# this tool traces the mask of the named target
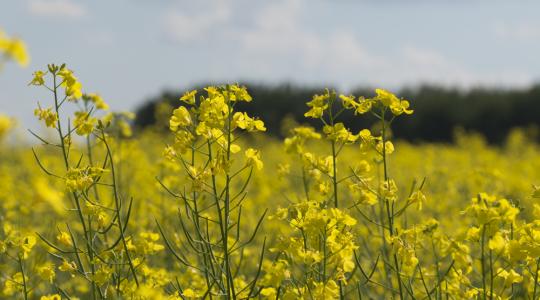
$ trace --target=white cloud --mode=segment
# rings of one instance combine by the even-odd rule
[[[257,14],[255,21],[256,25],[262,29],[267,30],[284,30],[295,29],[297,26],[297,19],[300,14],[302,9],[305,5],[302,0],[287,0],[289,1],[274,2],[262,8]]]
[[[256,25],[241,35],[242,65],[252,74],[258,71],[261,77],[280,77],[293,78],[300,81],[307,80],[326,81],[327,84],[333,84],[346,89],[359,84],[396,87],[404,85],[413,85],[421,83],[433,83],[451,86],[469,87],[479,85],[527,86],[534,81],[530,74],[521,70],[505,70],[501,72],[481,71],[458,60],[453,59],[435,50],[415,45],[398,45],[393,49],[382,52],[375,52],[369,41],[352,31],[336,27],[321,33],[302,23],[302,6],[300,0],[275,3],[263,9],[256,18]]]
[[[232,2],[210,0],[212,4],[193,13],[188,12],[190,7],[185,7],[183,11],[173,10],[166,19],[166,28],[170,37],[177,41],[184,42],[190,41],[195,48],[212,47],[202,50],[210,60],[218,63],[210,65],[202,76],[209,76],[217,80],[245,79],[252,80],[291,80],[302,83],[317,83],[332,84],[340,88],[347,89],[359,84],[394,88],[405,85],[415,85],[421,83],[431,83],[465,87],[482,85],[526,86],[534,81],[530,73],[519,69],[504,69],[501,73],[482,69],[472,64],[467,64],[465,59],[449,57],[446,50],[441,52],[422,45],[410,44],[397,44],[392,48],[381,49],[376,43],[376,36],[368,35],[342,25],[333,25],[331,21],[320,20],[321,24],[315,25],[310,11],[306,9],[310,4],[309,0],[279,0],[248,6]],[[519,36],[533,35],[534,31],[521,29]],[[241,26],[235,24],[240,19]]]
[[[462,85],[474,80],[475,75],[469,70],[458,62],[452,60],[440,53],[433,50],[410,45],[405,45],[399,49],[398,54],[393,60],[392,69],[395,80],[407,82],[435,82],[452,85]]]
[[[494,32],[496,37],[500,38],[518,40],[523,41],[540,39],[540,23],[523,22],[511,24],[509,23],[498,23],[494,25]]]
[[[28,8],[30,13],[34,15],[40,16],[53,17],[59,17],[78,18],[83,16],[87,14],[86,8],[80,4],[74,2],[70,0],[30,0],[28,3]]]
[[[165,14],[163,26],[167,35],[172,41],[179,42],[185,42],[204,39],[211,31],[218,28],[229,21],[231,16],[230,5],[224,0],[209,1],[199,13],[190,13],[189,11],[185,10],[174,9]]]
[[[479,71],[461,62],[450,58],[439,52],[433,50],[411,45],[406,45],[399,48],[397,55],[391,59],[391,68],[373,70],[374,80],[391,85],[413,85],[421,83],[429,83],[440,84],[450,86],[457,86],[467,88],[480,85],[483,86],[519,86],[524,87],[534,82],[529,73],[518,70],[507,69],[502,72],[491,72]]]
[[[347,73],[351,74],[363,68],[370,67],[376,64],[385,65],[384,59],[370,53],[352,32],[338,29],[325,33],[319,32],[303,22],[305,16],[303,8],[309,4],[302,0],[274,2],[263,7],[254,13],[254,24],[249,29],[235,33],[239,40],[240,66],[251,73],[264,77],[289,77],[292,72],[303,70],[308,80],[316,74],[320,77],[337,78]]]

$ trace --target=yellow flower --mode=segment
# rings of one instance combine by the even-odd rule
[[[398,189],[396,184],[394,180],[390,179],[387,181],[385,181],[381,183],[380,188],[380,193],[382,198],[388,200],[393,201],[397,200],[397,195]]]
[[[415,254],[415,253],[413,249],[405,248],[401,248],[402,251],[398,251],[400,255],[403,264],[402,269],[403,272],[409,275],[413,273],[419,261]]]
[[[497,271],[498,276],[504,279],[504,284],[505,286],[509,286],[515,283],[518,283],[523,281],[523,277],[512,269],[511,268],[509,272],[501,268],[500,267]]]
[[[503,236],[499,233],[496,234],[490,239],[488,243],[488,248],[497,252],[495,253],[499,253],[503,251],[506,245],[506,241]]]
[[[320,118],[322,117],[324,112],[327,107],[328,106],[322,106],[320,107],[312,107],[311,110],[310,110],[303,115],[306,117],[310,117],[316,119]]]
[[[412,194],[409,198],[409,203],[416,203],[418,208],[418,210],[422,210],[423,203],[426,201],[426,197],[424,193],[420,190],[413,192]]]
[[[356,265],[351,259],[347,260],[344,260],[343,265],[343,271],[349,273],[353,271],[355,269]]]
[[[44,72],[40,70],[37,71],[33,73],[33,77],[34,76],[32,80],[29,84],[32,85],[40,86],[45,84],[45,81],[43,77],[46,75],[46,72]]]
[[[14,125],[15,121],[10,118],[6,116],[0,114],[0,141],[6,136],[9,131]]]
[[[99,228],[104,228],[106,223],[108,220],[107,215],[105,213],[101,212],[99,212],[97,216],[97,220]]]
[[[68,260],[63,260],[62,264],[58,267],[59,270],[65,272],[72,272],[76,270],[77,270],[77,266],[74,261],[70,262],[66,261]]]
[[[176,151],[177,151],[183,154],[186,152],[191,145],[192,141],[194,140],[194,136],[189,131],[181,130],[176,133],[174,147],[172,147],[168,151],[169,157],[172,158],[176,156]],[[172,152],[170,151],[173,150]]]
[[[107,282],[109,279],[112,273],[112,267],[102,266],[100,268],[96,270],[94,276],[92,277],[95,282],[99,285],[101,285]]]
[[[64,246],[71,247],[72,245],[72,240],[70,234],[66,233],[68,232],[61,231],[57,236],[56,238],[59,243]]]
[[[260,120],[256,120],[250,117],[244,112],[244,113],[240,112],[236,112],[233,116],[233,124],[239,128],[247,130],[248,132],[259,131],[266,131],[266,129],[264,125],[264,122]]]
[[[469,228],[466,234],[466,239],[470,241],[478,241],[480,237],[480,232],[482,230],[478,227],[474,227],[474,226],[470,228]]]
[[[358,135],[360,139],[360,150],[363,152],[368,152],[375,145],[376,140],[378,139],[373,136],[372,137],[371,131],[367,129],[364,129],[360,131]],[[382,152],[382,148],[381,151],[379,152]]]
[[[358,104],[354,112],[355,116],[357,114],[364,114],[368,112],[372,109],[374,103],[376,103],[376,101],[372,99],[366,99],[362,97],[358,99]]]
[[[384,107],[389,107],[391,112],[396,116],[400,115],[404,113],[408,115],[412,114],[414,111],[409,109],[410,103],[406,100],[401,100],[397,98],[394,94],[388,91],[381,89],[375,89],[376,97],[370,101],[381,103]]]
[[[34,115],[38,117],[39,120],[44,120],[47,127],[53,128],[57,128],[58,115],[57,113],[52,111],[52,108],[42,109],[40,106],[39,108],[34,110]]]
[[[263,167],[263,163],[260,158],[260,153],[259,151],[252,148],[248,148],[245,152],[245,155],[247,159],[247,163],[255,165],[255,167],[259,170],[261,170]]]
[[[311,109],[303,115],[306,117],[308,117],[317,119],[322,117],[324,112],[328,107],[328,101],[329,101],[331,97],[335,96],[335,92],[329,93],[331,92],[327,89],[326,89],[324,94],[320,95],[314,95],[311,101],[307,102],[307,106],[311,108]]]
[[[20,242],[20,246],[22,251],[22,255],[23,259],[26,259],[36,243],[36,239],[34,236],[30,235],[23,237]]]
[[[323,132],[327,135],[328,139],[344,143],[354,143],[358,138],[358,136],[353,134],[346,128],[344,124],[340,122],[341,123],[337,123],[333,126],[327,125],[323,127]]]
[[[315,131],[313,127],[299,126],[301,127],[297,127],[292,130],[295,136],[301,137],[303,140],[308,139],[320,139],[321,137],[321,135]]]
[[[512,241],[509,241],[506,247],[507,252],[506,253],[510,261],[515,262],[525,259],[526,258],[528,253],[527,252],[526,247],[520,243],[521,242],[514,240],[510,240]]]
[[[36,198],[47,203],[53,208],[56,213],[61,214],[65,212],[65,210],[63,202],[63,198],[64,194],[60,191],[56,189],[46,178],[40,177],[35,180],[33,184],[35,188],[36,192]]]
[[[61,296],[58,294],[52,294],[54,295],[49,295],[45,296],[45,295],[40,297],[40,300],[61,300]]]
[[[386,141],[384,144],[384,148],[382,142],[379,142],[376,147],[377,151],[382,155],[384,150],[386,155],[389,155],[393,153],[395,149],[393,143],[390,141]]]
[[[137,243],[137,249],[143,253],[146,254],[152,254],[156,252],[164,250],[164,246],[156,242],[159,240],[160,236],[159,234],[151,232],[142,232],[138,235],[143,239],[141,241]]]
[[[83,136],[87,136],[93,132],[98,122],[99,121],[95,118],[90,116],[90,113],[81,111],[77,111],[76,113],[75,111],[75,117],[73,121],[73,124],[76,129],[76,133],[79,135]]]
[[[87,167],[85,168],[70,168],[67,172],[65,177],[65,181],[66,185],[70,191],[83,191],[89,188],[94,182],[94,178],[100,175],[107,170],[101,168],[95,167]]]
[[[4,285],[3,294],[7,296],[11,296],[15,294],[16,293],[21,292],[23,288],[23,276],[21,272],[17,272],[12,276],[5,281]]]
[[[82,85],[74,75],[72,71],[64,67],[58,72],[58,76],[62,78],[61,86],[65,88],[65,93],[69,100],[74,101],[82,97],[83,93],[82,92]]]
[[[358,204],[366,205],[370,205],[370,206],[374,205],[378,203],[378,199],[376,195],[370,191],[366,190],[366,189],[361,187],[358,185],[351,185],[353,186],[349,186],[354,190],[359,189],[359,194],[357,200]]]
[[[239,86],[235,84],[229,86],[227,91],[225,91],[225,92],[229,98],[230,101],[243,101],[248,102],[252,101],[252,98],[247,91],[247,88],[244,86]]]
[[[314,286],[312,290],[313,298],[316,299],[337,299],[339,296],[339,287],[337,283],[333,280],[328,280],[326,283],[322,282],[314,282],[313,284]]]
[[[6,56],[18,63],[20,66],[25,67],[29,64],[30,58],[27,51],[25,43],[21,40],[17,38],[8,38],[0,29],[0,52],[4,52]]]
[[[410,105],[408,101],[404,100],[399,100],[395,102],[393,102],[390,106],[390,108],[393,114],[397,116],[402,114],[404,113],[408,115],[412,114],[414,110],[410,110],[409,107]]]
[[[83,95],[83,99],[90,102],[94,103],[96,109],[107,110],[109,109],[109,107],[107,103],[105,102],[101,96],[95,93],[89,93]]]
[[[144,283],[138,287],[134,286],[135,291],[135,295],[136,296],[131,299],[150,300],[160,300],[179,299],[183,299],[181,298],[171,298],[167,297],[163,291],[163,290],[156,286],[152,285],[148,283]]]
[[[197,93],[197,90],[187,91],[183,96],[180,97],[181,102],[182,101],[183,101],[188,104],[194,105],[195,103],[195,97]]]
[[[347,96],[346,96],[342,94],[338,97],[342,100],[343,107],[347,109],[356,109],[359,105],[360,104],[355,101],[355,97],[353,95]]]
[[[46,263],[46,264],[42,266],[37,268],[37,272],[40,277],[44,280],[49,281],[47,282],[52,283],[55,277],[54,265],[50,263]]]
[[[198,293],[196,293],[193,289],[189,288],[185,289],[184,289],[182,293],[182,296],[189,299],[194,299],[200,297]]]
[[[180,106],[180,107],[174,110],[171,118],[169,124],[171,131],[175,132],[176,131],[181,127],[186,127],[192,124],[192,121],[191,116],[188,110],[184,106]]]
[[[263,288],[260,293],[263,296],[268,299],[276,299],[277,292],[275,288],[271,288],[271,287],[269,288]]]
[[[374,99],[378,101],[383,105],[387,107],[396,102],[399,102],[399,99],[392,93],[383,89],[376,89],[375,92],[376,92],[376,96]]]

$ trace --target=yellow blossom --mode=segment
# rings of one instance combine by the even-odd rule
[[[260,158],[260,153],[259,151],[252,148],[248,148],[245,152],[245,155],[247,159],[248,164],[253,164],[259,170],[261,170],[263,167],[263,163],[261,159]]]
[[[197,92],[197,90],[187,91],[183,96],[180,97],[181,102],[182,101],[183,101],[188,104],[194,105],[195,103],[195,99]]]
[[[67,247],[71,247],[72,245],[72,240],[70,234],[64,231],[61,231],[57,236],[56,238],[58,242],[62,245]]]
[[[38,117],[40,121],[41,120],[44,120],[47,127],[55,128],[57,127],[58,115],[56,112],[52,111],[52,108],[42,109],[43,108],[39,108],[34,110],[34,115]]]
[[[192,121],[191,116],[189,112],[184,106],[181,106],[173,111],[173,115],[170,120],[170,127],[171,131],[176,131],[180,128],[186,127],[192,124]]]

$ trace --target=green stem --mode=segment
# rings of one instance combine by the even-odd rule
[[[20,256],[18,257],[18,261],[20,269],[22,275],[23,287],[23,295],[25,300],[28,300],[28,293],[26,279],[25,273],[22,260]]]
[[[203,237],[200,227],[200,214],[198,208],[197,194],[196,191],[193,191],[192,196],[194,209],[193,207],[193,218],[197,233],[198,237],[202,244],[199,249],[195,250],[200,254],[202,253],[202,257],[204,268],[204,273],[205,279],[208,289],[208,294],[211,300],[212,296],[210,290],[213,283],[210,282],[209,274],[211,270],[209,265],[211,260],[209,257],[211,248],[206,241],[208,240],[207,237]],[[195,168],[195,151],[192,146],[191,153],[191,166]]]
[[[95,272],[94,259],[93,252],[89,252],[89,262],[92,276],[93,274],[94,276]],[[93,234],[92,229],[91,218],[92,217],[88,216],[88,225],[89,231],[88,235],[90,236],[90,242],[93,247],[92,236]],[[96,299],[96,288],[98,288],[94,282],[92,282],[92,295],[93,299]]]
[[[86,140],[87,153],[90,166],[93,166],[94,164],[93,160],[92,149],[90,141],[90,135],[87,135]],[[97,201],[99,201],[99,194],[97,189],[97,185],[93,185],[93,189],[96,200]]]
[[[57,79],[56,74],[53,74],[53,90],[55,107],[55,111],[57,115],[57,130],[59,137],[66,171],[70,170],[68,154],[65,143],[61,123],[59,110],[61,105],[58,100],[58,92]],[[91,258],[93,255],[93,248],[91,244],[91,236],[88,236],[88,231],[87,227],[82,211],[79,197],[76,192],[71,192],[75,202],[77,209],[76,209],[80,223],[81,223],[84,233],[84,237],[86,241],[87,252],[90,259],[90,264],[92,263]],[[93,289],[95,285],[93,278],[91,281]]]
[[[224,233],[223,242],[225,261],[225,268],[227,273],[228,285],[228,289],[227,294],[230,298],[229,292],[232,294],[232,299],[236,299],[236,295],[234,286],[234,282],[231,270],[228,243],[230,211],[230,184],[231,178],[228,170],[226,170],[225,204],[224,211],[225,216]],[[228,113],[227,136],[227,163],[231,162],[230,161],[231,151],[231,139],[232,131],[231,127],[232,121],[232,102],[227,98],[228,108]]]
[[[337,172],[337,168],[336,164],[337,160],[336,149],[335,144],[336,144],[335,140],[332,140],[332,149],[333,169],[333,174],[332,179],[333,183],[334,201],[334,207],[338,209],[338,191]]]
[[[483,225],[481,241],[481,263],[482,279],[483,295],[483,299],[485,300],[487,296],[486,291],[486,287],[485,268],[485,255],[484,251],[485,243],[485,225]]]
[[[532,299],[534,300],[538,299],[536,297],[538,283],[538,279],[540,263],[540,258],[538,258],[536,264],[536,270],[534,280],[534,284],[533,295]]]
[[[490,271],[490,299],[493,299],[493,291],[494,285],[493,287],[494,280],[493,263],[493,252],[490,248],[489,253]]]
[[[117,215],[117,221],[124,250],[125,251],[129,266],[137,287],[139,287],[139,283],[133,263],[128,249],[127,244],[125,237],[125,230],[121,216],[121,207],[118,192],[116,180],[116,176],[113,157],[108,143],[106,139],[103,129],[101,132],[102,138],[108,154],[110,163],[111,171],[112,182],[113,192],[115,203],[115,208]]]
[[[382,111],[381,116],[382,128],[381,132],[382,146],[382,153],[384,177],[385,184],[388,184],[388,177],[389,179],[388,173],[386,151],[386,123],[385,116],[386,110],[385,107]],[[385,196],[385,203],[388,221],[388,225],[390,236],[394,236],[394,224],[393,215],[390,210],[390,205],[389,201]],[[403,290],[399,268],[398,257],[397,259],[397,254],[394,253],[393,257],[394,261],[394,265],[398,283],[400,299],[404,299],[403,294]]]
[[[306,197],[306,201],[309,201],[309,188],[306,174],[305,169],[306,168],[302,167],[302,177],[304,192]]]

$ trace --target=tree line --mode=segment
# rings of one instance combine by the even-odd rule
[[[517,89],[485,88],[473,88],[468,90],[428,85],[415,88],[404,88],[394,93],[410,101],[415,114],[413,118],[397,119],[393,135],[397,138],[417,142],[451,142],[456,128],[461,128],[465,130],[482,134],[490,143],[501,143],[511,129],[518,127],[536,128],[540,121],[540,83],[528,88]],[[314,94],[323,92],[325,88],[314,86],[302,86],[290,84],[268,85],[245,83],[254,101],[248,105],[240,105],[239,110],[247,111],[250,115],[259,116],[264,120],[269,134],[279,137],[286,136],[288,127],[293,123],[317,125],[303,116],[307,109],[306,102],[310,100]],[[159,95],[148,100],[136,110],[137,117],[135,121],[136,128],[144,128],[159,123],[160,103],[169,104],[169,110],[181,104],[178,100],[183,91],[164,91]],[[370,116],[359,118],[350,114],[343,116],[343,121],[353,131],[376,126],[375,118]],[[373,97],[373,88],[357,88],[350,93],[356,96]],[[205,85],[197,85],[190,89],[200,88]],[[166,109],[160,113],[171,113]],[[160,127],[166,127],[165,123]]]

